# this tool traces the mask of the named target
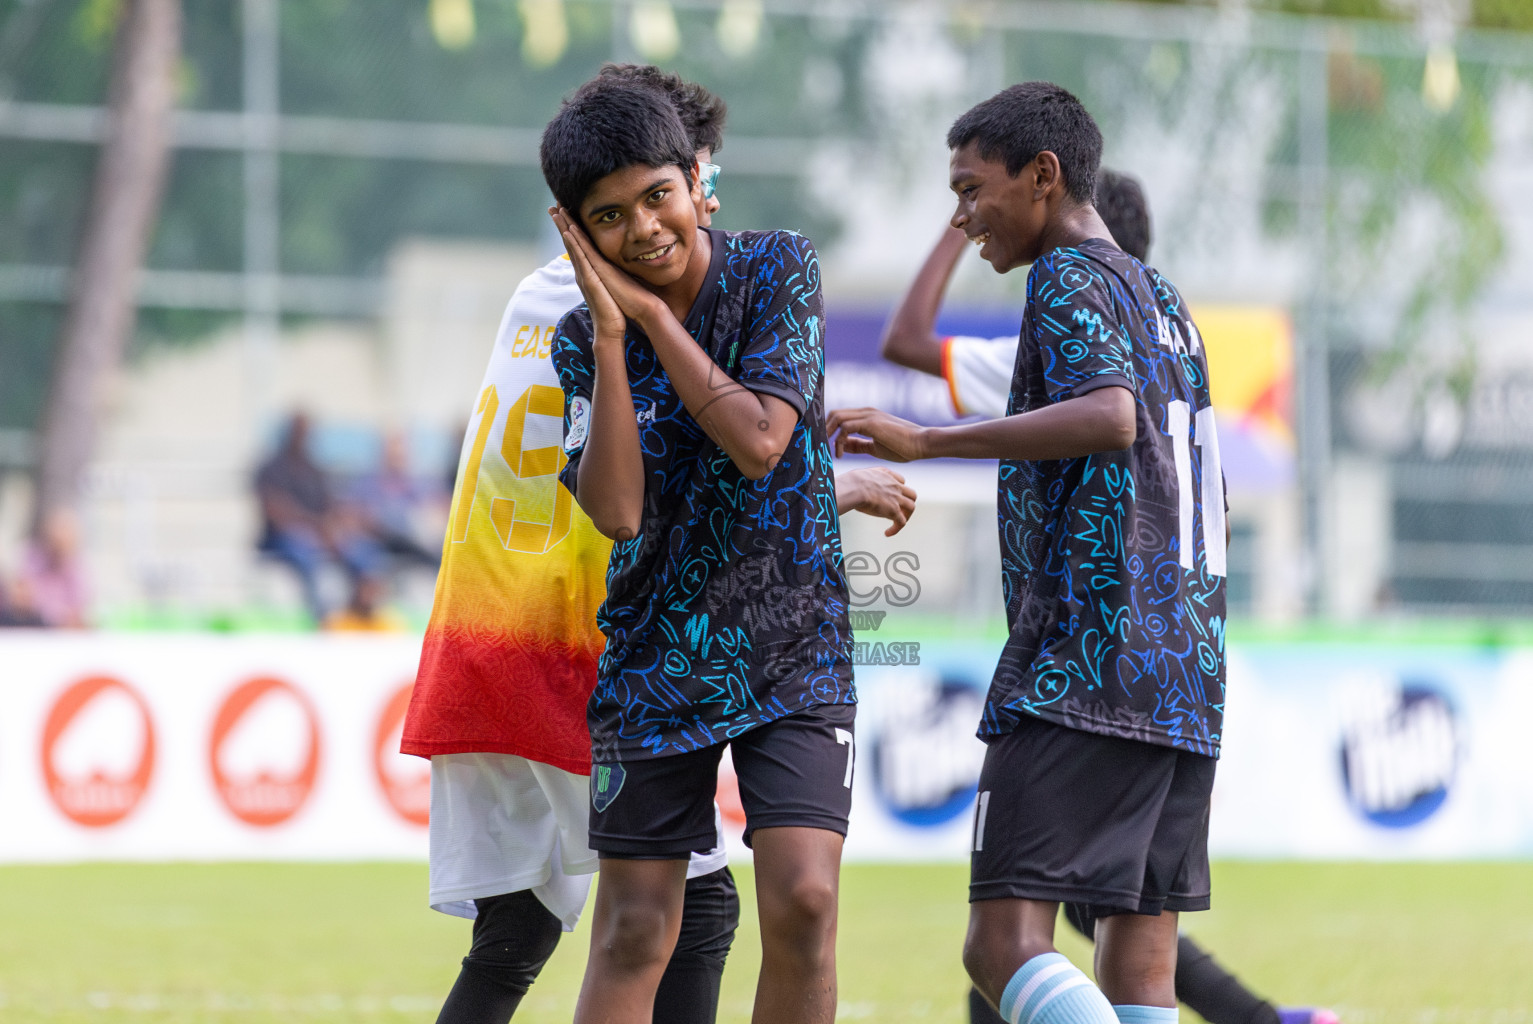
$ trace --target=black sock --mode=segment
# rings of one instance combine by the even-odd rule
[[[653,1024],[715,1024],[722,975],[739,919],[739,898],[732,875],[726,867],[712,873],[688,880],[677,944],[657,990],[653,1013]]]
[[[969,994],[969,1018],[970,1024],[1007,1024],[999,1014],[985,999],[976,988],[971,987]]]
[[[507,1024],[527,991],[507,986],[465,964],[461,970],[439,1013],[436,1024]]]
[[[712,1024],[716,1019],[723,967],[722,963],[684,963],[673,957],[666,969],[656,993],[653,1015],[653,1024]]]
[[[1251,992],[1235,977],[1226,971],[1206,952],[1184,935],[1179,938],[1175,988],[1178,1000],[1197,1012],[1211,1024],[1281,1024],[1274,1007]]]
[[[477,910],[470,953],[463,961],[461,971],[438,1016],[436,1024],[506,1024],[556,947],[562,932],[560,920],[547,910],[529,889],[475,901]]]

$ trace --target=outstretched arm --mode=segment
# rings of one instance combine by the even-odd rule
[[[662,300],[601,256],[564,210],[553,215],[577,268],[600,283],[625,318],[634,320],[643,329],[683,404],[706,434],[718,444],[747,478],[757,480],[769,474],[788,444],[800,414],[792,405],[771,395],[758,394],[728,376],[693,339]],[[637,451],[637,429],[634,425],[634,444]]]
[[[935,333],[935,322],[947,287],[967,239],[962,229],[948,227],[930,253],[886,325],[881,344],[881,356],[894,363],[936,376],[942,376],[942,342]]]
[[[835,454],[866,454],[896,462],[935,458],[1056,460],[1130,448],[1137,436],[1136,399],[1126,387],[1111,384],[1033,411],[996,419],[944,427],[923,427],[872,408],[834,410],[828,419],[827,429],[835,438]]]

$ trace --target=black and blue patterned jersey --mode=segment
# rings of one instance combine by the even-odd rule
[[[1009,637],[992,682],[980,731],[982,739],[1010,731],[1024,714],[1081,730],[1217,756],[1221,739],[1225,673],[1225,503],[1203,340],[1173,284],[1108,242],[1095,239],[1047,253],[1031,269],[1008,415],[1030,411],[1107,386],[1125,386],[1136,396],[1137,439],[1129,449],[1055,461],[1002,460],[999,471],[999,526]]]
[[[683,325],[727,376],[751,389],[790,402],[801,414],[786,449],[770,473],[758,482],[746,477],[688,413],[644,333],[630,321],[625,342],[626,360],[645,473],[644,515],[639,536],[613,546],[598,624],[607,638],[589,711],[594,762],[635,760],[681,753],[720,743],[762,724],[816,705],[855,703],[850,626],[832,467],[823,410],[824,320],[817,255],[809,240],[789,232],[710,232],[712,252],[708,275]],[[582,304],[561,320],[551,354],[566,398],[564,483],[573,492],[587,434],[594,369],[590,311]]]

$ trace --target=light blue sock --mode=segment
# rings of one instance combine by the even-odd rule
[[[1177,1007],[1166,1007],[1139,1005],[1113,1005],[1113,1009],[1120,1024],[1177,1024],[1180,1016]]]
[[[1118,1024],[1119,1019],[1108,1001],[1086,976],[1058,952],[1039,955],[1022,965],[1007,984],[1000,1003],[1001,1016],[1010,1024]]]

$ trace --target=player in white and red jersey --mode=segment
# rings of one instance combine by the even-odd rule
[[[611,547],[556,478],[566,461],[561,442],[563,396],[548,351],[561,316],[583,301],[569,259],[562,255],[523,279],[507,307],[465,437],[436,595],[403,737],[403,752],[431,758],[430,903],[436,910],[474,919],[473,945],[438,1019],[440,1024],[504,1024],[584,905],[598,860],[587,844],[590,756],[586,709],[604,639],[595,624]],[[716,1013],[720,976],[738,918],[738,900],[721,841],[714,850],[691,857],[679,940],[655,1000],[655,1022],[712,1022]],[[698,216],[705,227],[720,204],[712,193],[726,107],[706,90],[652,67],[608,65],[602,73],[646,82],[671,99],[691,135],[705,189]],[[891,533],[903,526],[916,497],[897,474],[879,468],[842,476],[837,505],[892,519]]]

